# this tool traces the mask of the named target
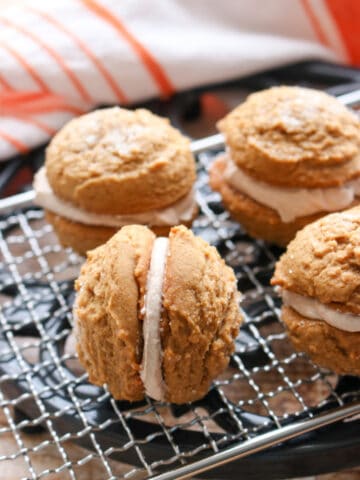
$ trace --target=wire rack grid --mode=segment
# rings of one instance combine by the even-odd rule
[[[121,478],[137,479],[151,477],[166,478],[176,468],[181,468],[196,460],[208,460],[235,445],[246,445],[273,432],[281,432],[290,425],[311,420],[324,412],[333,411],[360,399],[360,386],[356,378],[345,382],[332,373],[320,369],[302,354],[292,349],[279,316],[279,299],[269,283],[280,249],[252,239],[224,212],[218,195],[209,189],[207,171],[215,153],[207,150],[198,155],[197,199],[202,212],[194,225],[194,231],[217,247],[226,262],[234,268],[240,290],[243,294],[242,306],[245,322],[236,343],[236,351],[227,370],[213,385],[208,395],[202,401],[177,407],[148,399],[134,404],[113,401],[107,389],[90,385],[76,358],[72,334],[73,283],[83,259],[70,250],[60,246],[41,209],[31,206],[2,215],[0,222],[0,298],[1,302],[0,365],[0,469],[18,466],[19,478],[36,479],[83,479],[91,469],[93,478],[114,480]],[[14,451],[1,451],[2,441],[11,439]],[[45,454],[50,459],[45,469],[39,458]]]

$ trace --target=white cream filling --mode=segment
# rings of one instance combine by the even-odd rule
[[[322,211],[330,212],[340,210],[347,207],[353,202],[354,198],[360,194],[360,177],[339,187],[323,188],[290,188],[273,186],[267,183],[254,179],[237,166],[229,156],[227,156],[227,165],[224,174],[225,180],[238,191],[242,192],[262,204],[270,207],[278,213],[282,221],[286,223],[290,222],[299,217],[310,215]]]
[[[340,312],[333,309],[313,298],[303,296],[288,290],[281,290],[281,293],[283,304],[289,306],[301,315],[312,319],[321,320],[338,329],[349,332],[360,332],[360,316],[349,313]]]
[[[160,334],[160,325],[162,306],[162,296],[163,282],[168,251],[168,238],[159,237],[154,242],[151,256],[150,267],[147,278],[146,293],[145,297],[143,329],[143,337],[144,341],[143,352],[140,375],[143,382],[146,394],[156,400],[165,400],[165,385],[162,374],[162,352]]]
[[[193,217],[195,205],[195,193],[194,189],[189,192],[189,194],[167,208],[129,215],[111,215],[92,213],[77,207],[68,202],[61,199],[55,195],[48,181],[44,167],[39,170],[35,177],[33,186],[35,191],[35,203],[52,212],[73,221],[89,225],[115,227],[120,227],[131,224],[141,224],[153,226],[167,226],[181,224],[179,223],[190,221]]]

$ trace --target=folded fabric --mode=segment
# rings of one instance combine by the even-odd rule
[[[356,0],[255,0],[224,0],[220,2],[209,0],[156,0],[150,1],[116,0],[62,0],[49,2],[32,2],[19,8],[0,12],[0,159],[5,159],[45,142],[68,120],[101,104],[115,104],[126,105],[156,96],[168,97],[177,91],[209,83],[229,80],[264,69],[294,61],[313,58],[357,63],[360,53],[357,43],[357,22],[360,17],[360,3]]]

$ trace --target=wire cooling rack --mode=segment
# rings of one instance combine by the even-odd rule
[[[208,141],[201,140],[193,147],[198,153],[198,198],[201,214],[194,224],[194,231],[217,247],[226,262],[234,268],[243,298],[242,305],[245,321],[236,343],[236,351],[227,370],[214,384],[205,398],[197,403],[176,406],[147,399],[141,403],[114,402],[107,389],[90,385],[76,358],[71,333],[72,322],[73,284],[83,259],[70,250],[60,246],[41,209],[29,204],[31,193],[6,202],[11,211],[0,210],[0,298],[1,304],[0,355],[0,406],[4,426],[0,428],[0,443],[11,436],[16,446],[14,452],[5,452],[0,457],[0,471],[8,465],[21,464],[28,479],[82,479],[84,470],[92,464],[93,477],[100,480],[155,478],[163,480],[197,474],[211,466],[218,466],[227,460],[257,452],[285,440],[339,420],[336,424],[263,452],[223,465],[221,472],[207,471],[207,477],[237,478],[241,473],[247,478],[280,478],[318,473],[357,465],[360,451],[359,422],[354,415],[360,413],[360,381],[354,377],[339,377],[314,365],[306,356],[293,350],[279,317],[280,302],[269,281],[281,250],[250,238],[224,211],[218,195],[209,189],[207,170],[216,152],[208,147],[221,145],[221,137],[217,136]],[[52,454],[52,466],[44,470],[36,459],[50,450]],[[85,448],[74,447],[75,442]]]

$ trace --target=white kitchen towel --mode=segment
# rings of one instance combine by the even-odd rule
[[[5,159],[45,142],[69,119],[101,104],[115,104],[126,105],[156,96],[167,97],[178,91],[199,85],[228,80],[288,62],[314,58],[344,62],[356,63],[360,54],[357,44],[356,25],[360,18],[360,2],[355,0],[122,0],[55,0],[30,2],[20,7],[0,12],[0,159]]]

